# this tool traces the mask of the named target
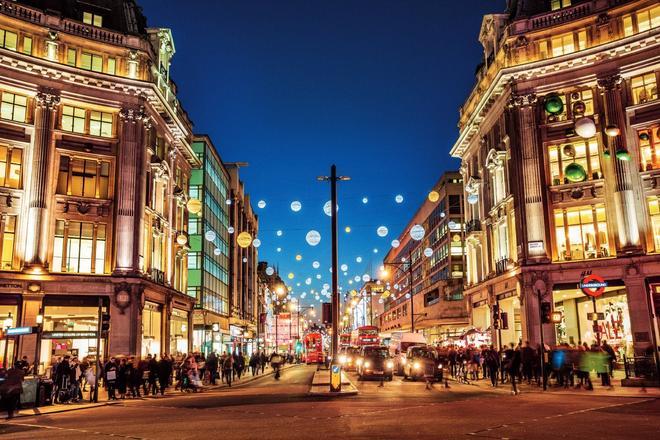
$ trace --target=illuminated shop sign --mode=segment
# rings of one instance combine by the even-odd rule
[[[45,339],[86,339],[97,338],[97,332],[93,331],[71,331],[67,332],[65,331],[46,331],[41,335]]]
[[[586,275],[579,284],[579,287],[585,295],[592,297],[596,297],[600,296],[604,293],[605,289],[608,285],[606,281],[601,277],[594,274]]]

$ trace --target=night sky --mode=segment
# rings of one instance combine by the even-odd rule
[[[505,1],[479,0],[448,1],[333,0],[207,1],[140,0],[150,26],[171,27],[176,48],[172,70],[182,104],[194,122],[196,133],[209,133],[225,162],[244,161],[250,164],[241,174],[260,220],[260,258],[276,267],[293,288],[295,298],[306,292],[304,302],[316,301],[310,290],[322,291],[324,283],[330,283],[330,218],[323,213],[323,205],[329,198],[329,184],[315,181],[318,175],[328,174],[331,163],[336,163],[340,174],[353,178],[339,187],[340,264],[348,265],[348,275],[339,277],[344,290],[358,287],[347,280],[366,274],[374,275],[388,249],[442,173],[460,165],[447,155],[457,136],[458,109],[474,84],[474,72],[483,52],[477,39],[483,14],[504,12]],[[305,234],[314,228],[323,236],[317,247],[306,244]],[[289,208],[292,201],[301,201],[302,209],[296,213]],[[386,238],[376,235],[379,225],[390,229]],[[259,200],[267,202],[264,209],[256,208]],[[313,269],[312,261],[320,261],[320,270]],[[403,203],[395,203],[396,195],[403,195]],[[346,225],[352,228],[350,233],[343,232]]]

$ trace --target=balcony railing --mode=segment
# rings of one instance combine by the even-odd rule
[[[531,18],[531,25],[534,30],[556,25],[575,20],[590,14],[591,12],[591,3],[583,3],[575,6],[555,11],[539,16]]]
[[[481,231],[482,229],[480,220],[476,219],[471,219],[473,220],[469,220],[466,224],[466,233]]]
[[[42,14],[37,11],[9,1],[2,1],[0,4],[0,12],[9,15],[28,21],[35,23],[41,23]]]
[[[511,262],[512,261],[508,258],[502,258],[498,260],[497,260],[495,264],[496,272],[497,276],[507,271],[508,267]]]
[[[165,284],[165,275],[163,271],[154,268],[154,269],[151,270],[151,280],[155,282],[156,283],[163,285]]]

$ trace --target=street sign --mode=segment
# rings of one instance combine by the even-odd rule
[[[579,287],[585,295],[592,297],[599,297],[604,293],[605,289],[608,285],[606,281],[601,277],[595,274],[590,274],[585,276],[579,284]]]
[[[29,334],[33,333],[34,328],[32,327],[22,326],[24,327],[15,327],[7,328],[5,332],[6,337],[7,336],[16,336]]]
[[[282,319],[286,320],[291,319],[291,314],[289,313],[279,313],[278,317],[280,318],[278,319]]]
[[[43,339],[88,339],[97,338],[97,331],[44,331],[42,334]]]

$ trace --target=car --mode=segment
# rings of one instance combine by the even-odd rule
[[[367,346],[362,348],[360,355],[356,361],[357,371],[359,380],[370,377],[380,377],[392,381],[394,365],[393,359],[389,356],[389,352],[387,348],[382,346]]]
[[[395,368],[394,370],[396,375],[403,375],[403,367],[405,363],[406,353],[409,347],[416,346],[426,346],[426,339],[422,333],[400,332],[393,332],[391,335],[389,346],[390,355],[393,357]]]
[[[360,348],[354,346],[350,346],[340,350],[338,358],[340,363],[345,371],[355,371],[356,367],[355,361],[356,361],[360,354]]]
[[[427,346],[413,346],[408,349],[403,367],[403,371],[404,379],[409,378],[413,380],[421,379],[442,381],[443,377],[443,369],[444,365],[440,363],[435,349]]]

